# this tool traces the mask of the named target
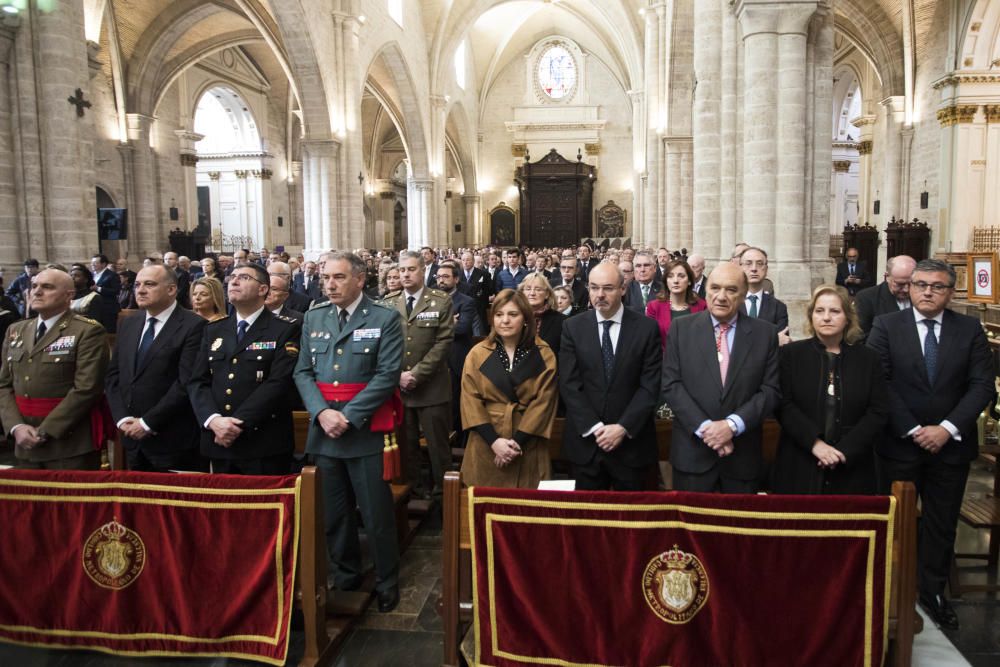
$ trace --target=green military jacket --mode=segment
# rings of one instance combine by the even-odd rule
[[[451,297],[445,292],[425,286],[419,300],[415,302],[410,315],[406,314],[406,291],[391,292],[385,296],[383,303],[396,310],[403,319],[404,324],[405,348],[403,359],[403,370],[413,373],[418,383],[412,391],[401,393],[406,407],[423,407],[451,402],[452,398],[450,373],[448,367],[448,355],[454,336],[453,307]]]
[[[104,328],[98,322],[67,310],[39,341],[34,341],[38,320],[34,318],[13,323],[7,330],[2,347],[3,364],[0,368],[0,418],[7,433],[17,424],[27,424],[36,427],[49,437],[46,442],[32,449],[15,447],[16,458],[32,461],[48,461],[82,455],[94,450],[90,428],[90,411],[103,394],[105,372],[109,361],[109,348]],[[62,398],[61,402],[44,418],[22,416],[14,396],[29,398]]]
[[[403,349],[402,320],[395,311],[372,302],[364,296],[345,327],[341,329],[336,309],[330,301],[318,304],[309,310],[304,317],[299,357],[294,373],[294,380],[311,419],[306,452],[337,458],[353,458],[383,453],[384,434],[370,431],[370,418],[377,408],[387,401],[398,387]],[[333,408],[344,414],[352,426],[339,439],[328,438],[316,422],[318,414],[328,408]],[[336,385],[349,384],[365,384],[364,389],[348,401],[327,401],[316,386],[317,382]]]

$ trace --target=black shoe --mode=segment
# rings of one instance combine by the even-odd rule
[[[943,629],[952,630],[959,630],[959,621],[957,615],[946,598],[942,595],[926,596],[922,595],[919,601],[921,606],[928,614],[933,622]]]
[[[390,589],[385,591],[380,591],[377,593],[378,611],[381,613],[388,613],[396,608],[400,600],[399,587],[395,586]]]

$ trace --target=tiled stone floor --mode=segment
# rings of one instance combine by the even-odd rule
[[[440,665],[443,647],[442,622],[435,609],[441,585],[441,533],[439,520],[428,518],[420,528],[413,542],[403,556],[401,568],[401,604],[391,614],[378,614],[373,605],[347,638],[335,663],[339,667],[419,667]],[[961,631],[942,633],[928,623],[924,633],[916,638],[915,667],[946,667],[950,666],[995,667],[1000,664],[1000,603],[996,594],[970,593],[953,603],[961,621]],[[0,644],[0,667],[213,667],[260,664],[227,659],[153,659],[119,658],[96,653],[37,649]],[[960,525],[958,546],[960,551],[982,550],[986,537]],[[992,473],[977,465],[970,477],[969,492],[984,493],[992,486]],[[287,665],[296,665],[303,651],[302,633],[293,631]],[[984,572],[964,574],[967,581],[987,580]],[[960,651],[967,663],[956,656],[952,643]]]

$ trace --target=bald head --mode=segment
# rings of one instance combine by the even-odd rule
[[[30,307],[41,319],[49,319],[66,311],[69,307],[74,295],[75,289],[72,277],[68,273],[55,269],[46,269],[34,276],[31,281]]]
[[[272,275],[290,277],[291,273],[291,268],[287,263],[279,261],[273,261],[268,264],[267,269],[267,274]]]
[[[735,317],[744,300],[749,286],[747,276],[740,266],[730,262],[720,264],[713,269],[708,278],[706,290],[706,299],[710,312],[717,320],[728,322]]]
[[[588,278],[588,287],[592,306],[605,318],[610,318],[616,313],[621,305],[624,292],[624,277],[617,264],[607,262],[603,262],[590,271]]]
[[[909,299],[909,287],[912,274],[916,266],[916,262],[914,258],[906,255],[899,255],[889,259],[887,262],[885,275],[886,281],[890,290],[896,299],[900,301],[905,301]]]

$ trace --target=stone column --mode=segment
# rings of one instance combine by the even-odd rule
[[[137,236],[134,245],[130,242],[130,248],[142,255],[147,255],[153,252],[162,251],[165,247],[165,238],[159,222],[159,190],[156,185],[155,172],[155,163],[156,157],[150,145],[150,131],[155,118],[137,113],[128,113],[126,118],[128,138],[131,149],[132,183],[133,201],[130,206],[129,217],[130,235]]]
[[[360,25],[358,21],[356,7],[348,14],[341,14],[338,29],[342,51],[343,64],[342,77],[343,84],[341,96],[344,104],[346,138],[340,151],[340,177],[341,189],[339,202],[340,218],[336,238],[340,248],[351,251],[364,245],[366,236],[363,208],[363,191],[357,181],[358,174],[363,172],[362,128],[359,116],[361,105],[360,98],[362,73],[359,58],[359,37]]]
[[[932,236],[932,251],[944,252],[963,251],[969,249],[974,219],[972,213],[982,205],[978,202],[970,205],[969,193],[975,191],[972,160],[981,158],[981,151],[978,146],[983,139],[975,139],[976,149],[971,145],[972,137],[971,127],[980,106],[976,104],[962,103],[940,109],[937,114],[941,129],[940,165],[942,170],[940,181],[938,228],[936,235]],[[984,131],[978,130],[977,135],[982,135]]]
[[[663,10],[662,3],[646,9],[645,18],[644,78],[646,117],[646,138],[643,218],[641,224],[643,231],[640,236],[644,244],[655,246],[660,242],[659,233],[660,218],[659,197],[659,176],[663,167],[661,160],[661,140],[663,128],[657,124],[661,111],[659,96],[658,63],[662,40],[659,34],[659,15]]]
[[[289,231],[290,245],[296,246],[304,244],[304,218],[303,195],[303,161],[290,161],[290,175],[287,181],[289,201]]]
[[[179,226],[188,231],[194,230],[198,223],[198,210],[196,168],[198,159],[195,144],[205,136],[188,130],[178,130],[174,132],[178,138],[180,149],[180,162],[183,168],[184,194],[180,216],[183,221]]]
[[[27,252],[22,237],[21,220],[19,220],[15,176],[14,128],[12,109],[12,102],[14,95],[10,73],[16,65],[13,56],[13,47],[20,21],[17,17],[4,15],[0,20],[0,264],[12,268],[27,259]]]
[[[407,216],[408,238],[407,244],[410,249],[416,249],[430,244],[432,205],[431,197],[433,196],[435,181],[431,179],[424,179],[408,178],[407,183]]]
[[[874,226],[884,230],[884,224],[893,216],[898,217],[902,215],[900,196],[901,188],[901,154],[900,131],[905,127],[904,96],[888,97],[880,103],[884,110],[885,124],[885,133],[883,159],[883,168],[881,188],[876,186],[879,196],[875,198],[880,200],[880,215],[872,213]]]
[[[337,162],[341,144],[338,140],[303,140],[301,144],[303,153],[303,209],[305,225],[304,253],[310,253],[310,258],[321,252],[335,248],[334,231],[339,223],[338,196]]]
[[[738,38],[738,21],[729,9],[730,0],[719,0],[723,8],[721,40],[722,45],[721,100],[720,127],[721,150],[719,173],[720,188],[719,201],[719,220],[720,230],[716,246],[703,248],[695,241],[696,251],[702,253],[709,261],[728,260],[732,247],[741,239],[737,238],[737,214],[740,202],[739,196],[742,173],[737,159],[741,146],[740,134],[738,129],[740,116],[739,75],[738,69],[742,47]]]
[[[88,54],[86,43],[82,0],[66,0],[42,9],[34,1],[19,15],[21,23],[14,46],[15,67],[10,72],[16,80],[17,96],[11,98],[17,105],[17,136],[21,146],[20,165],[26,217],[28,224],[27,252],[41,259],[69,262],[88,256],[98,248],[98,241],[92,168],[94,127],[92,110],[85,110],[82,118],[67,100],[79,87],[85,99],[90,99]]]
[[[864,115],[850,122],[861,130],[857,146],[859,161],[859,168],[858,172],[859,184],[859,213],[857,217],[857,222],[862,223],[870,220],[874,192],[872,180],[872,160],[873,132],[877,119],[877,115]]]
[[[481,218],[481,197],[477,194],[467,194],[462,197],[465,207],[465,214],[466,246],[470,246],[478,244],[482,244],[483,232],[483,222]]]
[[[809,27],[809,66],[806,73],[807,89],[807,126],[806,135],[810,138],[806,163],[806,184],[804,255],[809,261],[811,277],[810,288],[833,279],[834,264],[829,257],[830,238],[829,234],[830,204],[829,194],[833,177],[831,166],[833,155],[830,112],[833,98],[834,16],[828,2],[822,1],[814,14]]]
[[[720,243],[720,159],[721,155],[720,130],[720,112],[722,97],[722,46],[719,39],[723,25],[723,13],[721,3],[711,0],[695,2],[694,27],[694,68],[696,81],[692,125],[694,148],[694,213],[694,246],[709,256],[716,253]],[[679,238],[669,238],[667,243],[676,243]]]

